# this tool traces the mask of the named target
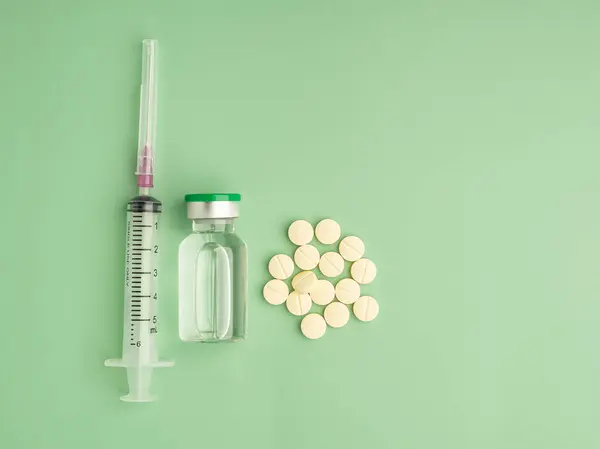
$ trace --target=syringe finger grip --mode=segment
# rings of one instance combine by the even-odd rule
[[[107,359],[104,364],[108,367],[120,367],[124,368],[133,367],[151,367],[156,368],[167,367],[171,367],[174,365],[174,361],[159,361],[148,363],[143,364],[129,363],[121,359]]]

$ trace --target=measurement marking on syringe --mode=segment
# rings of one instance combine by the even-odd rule
[[[150,295],[132,295],[133,298],[149,298],[152,296]],[[139,300],[131,300],[134,301],[141,301]]]
[[[133,319],[130,321],[137,321],[139,322],[144,321],[148,321],[149,323],[150,319]]]
[[[151,227],[153,226],[151,225],[133,225],[134,228]]]

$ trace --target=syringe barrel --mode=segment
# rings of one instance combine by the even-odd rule
[[[158,239],[159,219],[162,209],[162,204],[155,198],[148,196],[138,196],[129,202],[127,208],[126,250],[125,271],[125,295],[123,341],[123,362],[129,366],[138,366],[151,365],[157,362],[158,358],[155,341],[159,329],[158,325],[157,304],[159,298],[158,287],[158,277],[159,273],[158,260],[160,249]]]

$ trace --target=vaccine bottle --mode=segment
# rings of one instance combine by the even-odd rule
[[[189,194],[185,196],[188,217],[192,222],[192,233],[181,242],[179,249],[178,275],[179,279],[179,333],[181,340],[189,342],[229,342],[242,340],[246,337],[247,319],[247,245],[235,232],[235,221],[239,216],[239,204],[242,196],[238,194],[212,194]]]

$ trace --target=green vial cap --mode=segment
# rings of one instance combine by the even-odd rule
[[[241,195],[237,193],[210,193],[206,194],[185,194],[185,202],[217,202],[222,201],[237,202],[241,201]]]

